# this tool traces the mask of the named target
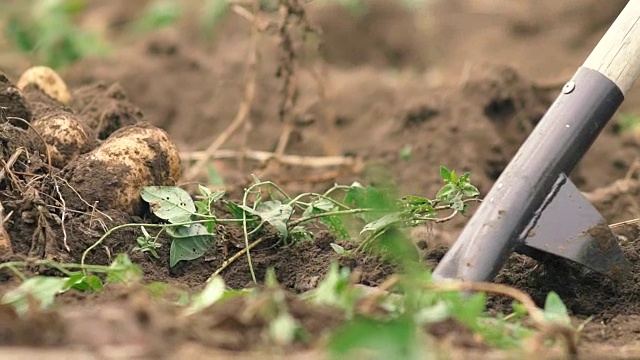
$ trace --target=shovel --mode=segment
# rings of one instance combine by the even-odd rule
[[[578,263],[618,281],[623,280],[630,270],[614,235],[601,215],[567,177],[619,107],[640,73],[640,0],[630,0],[618,17],[570,81],[565,84],[560,94],[497,180],[454,244],[435,269],[433,275],[436,280],[457,279],[464,281],[492,281],[513,251],[526,254],[540,260],[547,254],[552,254]]]

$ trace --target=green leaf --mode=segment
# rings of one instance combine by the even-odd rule
[[[201,224],[196,223],[188,226],[169,227],[165,230],[173,239],[170,250],[170,266],[173,267],[180,261],[185,260],[193,260],[202,256],[212,247],[215,242],[215,234],[209,232],[205,226]]]
[[[227,208],[231,214],[235,219],[242,219],[244,214],[246,213],[247,225],[248,228],[255,228],[258,224],[259,218],[260,218],[256,211],[251,208],[242,206],[231,201],[223,201]]]
[[[301,328],[296,319],[292,315],[287,312],[282,312],[274,319],[269,322],[268,329],[269,337],[278,345],[283,346],[290,345],[295,339]]]
[[[478,319],[482,316],[486,305],[486,295],[483,293],[475,293],[464,300],[461,296],[453,305],[452,313],[455,318],[472,329],[475,328],[478,323]]]
[[[31,52],[35,47],[35,42],[32,35],[27,31],[26,27],[22,24],[20,20],[13,16],[8,19],[5,31],[6,36],[13,41],[20,51],[25,52]]]
[[[544,309],[544,314],[546,319],[551,322],[556,322],[568,325],[571,323],[567,308],[557,293],[551,291],[546,298]]]
[[[456,188],[455,184],[449,183],[448,183],[442,187],[438,192],[436,196],[437,199],[441,200],[446,201],[455,193],[456,189]]]
[[[305,241],[312,240],[313,238],[313,234],[302,226],[298,225],[293,228],[289,231],[289,236],[292,238],[296,241]]]
[[[65,290],[72,288],[81,291],[92,291],[97,292],[103,290],[103,285],[101,279],[94,275],[86,275],[80,272],[72,274],[65,285]]]
[[[479,195],[479,191],[475,186],[468,183],[467,183],[462,186],[463,197],[467,198],[471,198]]]
[[[191,303],[185,310],[185,315],[192,315],[210,306],[220,300],[223,296],[225,292],[225,285],[224,281],[221,277],[217,276],[206,283],[205,288],[199,293],[194,297]]]
[[[126,254],[122,253],[123,254],[118,254],[113,262],[110,266],[110,270],[107,274],[105,281],[107,283],[123,283],[128,284],[140,281],[142,277],[142,270],[136,265],[131,262],[129,258]]]
[[[431,200],[428,199],[424,197],[411,195],[406,195],[401,199],[404,201],[409,205],[414,206],[419,206],[427,204],[431,205],[432,204]]]
[[[162,219],[167,220],[172,223],[182,223],[190,221],[192,215],[197,211],[193,201],[188,193],[182,188],[171,186],[149,186],[142,189],[141,194],[142,198],[150,204],[151,210],[155,215]]]
[[[140,30],[144,30],[144,31],[157,29],[169,26],[177,22],[182,14],[182,4],[179,2],[167,0],[157,0],[148,5],[141,17],[136,21],[135,26]]]
[[[447,183],[451,182],[451,171],[445,167],[441,165],[440,170],[441,178]]]
[[[288,237],[288,232],[287,223],[294,211],[293,207],[278,200],[272,200],[261,203],[256,209],[257,214],[258,213],[262,220],[272,225],[281,235],[284,239]]]
[[[318,220],[322,223],[340,240],[346,240],[350,238],[349,233],[343,221],[339,216],[328,215],[319,218]],[[302,215],[304,217],[325,213],[337,210],[336,204],[327,199],[321,198],[311,203],[310,207],[307,207]]]
[[[207,167],[207,180],[209,185],[220,188],[225,187],[225,183],[224,179],[213,165],[211,165]]]
[[[365,225],[361,231],[360,234],[370,231],[374,233],[374,234],[387,229],[391,226],[403,220],[403,213],[392,213],[383,216],[380,218],[372,222]]]
[[[265,276],[264,283],[267,288],[278,288],[279,284],[275,270],[273,267],[268,267]]]
[[[334,251],[335,252],[339,255],[348,255],[349,253],[349,251],[345,250],[344,247],[334,243],[330,243],[330,245]]]
[[[447,319],[451,316],[451,307],[444,301],[438,301],[435,305],[427,307],[422,308],[417,311],[414,317],[416,322],[420,324],[426,324],[438,322],[443,321]]]
[[[411,146],[407,144],[400,150],[399,155],[400,159],[407,161],[411,158],[412,154],[412,150]]]
[[[348,322],[335,332],[330,340],[329,349],[332,358],[343,359],[360,358],[356,355],[368,354],[375,355],[370,359],[418,359],[420,352],[419,342],[416,335],[417,327],[410,318],[400,318],[388,321],[383,321],[365,318],[358,318],[353,321]],[[365,352],[354,352],[357,350],[365,350]]]
[[[340,268],[336,262],[332,262],[327,273],[324,278],[312,292],[312,301],[317,304],[333,306],[346,310],[348,318],[353,313],[359,292],[356,288],[351,287],[350,282],[350,268]]]
[[[200,25],[202,29],[205,33],[210,34],[222,18],[226,15],[230,8],[229,3],[225,1],[215,0],[206,0],[203,6],[203,10],[200,19]]]
[[[10,305],[15,309],[18,314],[22,315],[26,314],[31,303],[30,299],[36,300],[40,310],[50,308],[54,301],[56,295],[64,290],[67,285],[69,278],[54,277],[46,276],[36,276],[26,280],[18,287],[4,294],[2,298],[2,303]]]
[[[319,218],[319,221],[325,225],[328,229],[337,239],[342,240],[348,240],[350,237],[349,231],[340,217],[336,216],[326,216]]]
[[[198,184],[198,188],[200,192],[203,197],[207,198],[211,197],[212,193],[211,190],[204,186],[200,184]]]

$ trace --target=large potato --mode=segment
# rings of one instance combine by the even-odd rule
[[[60,110],[54,111],[49,112],[33,121],[31,125],[32,129],[40,135],[46,144],[54,167],[62,168],[71,161],[77,159],[80,154],[86,153],[93,149],[97,144],[97,139],[92,130],[81,121],[72,113]]]
[[[71,100],[71,96],[66,84],[58,74],[51,68],[44,66],[34,66],[25,71],[21,76],[17,83],[17,87],[21,90],[25,90],[26,87],[30,85],[35,85],[42,91],[49,96],[62,104],[68,104]]]
[[[82,156],[76,161],[69,164],[65,171],[65,175],[72,187],[88,202],[92,204],[98,201],[98,207],[104,209],[118,209],[133,215],[141,215],[146,207],[140,196],[140,191],[144,186],[159,185],[175,185],[180,176],[181,169],[178,149],[170,140],[166,132],[147,123],[142,123],[125,127],[115,132],[100,145],[92,151]]]

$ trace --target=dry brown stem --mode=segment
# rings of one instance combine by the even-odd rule
[[[257,14],[254,14],[254,24],[252,32],[251,45],[248,56],[246,66],[247,70],[244,97],[242,102],[234,119],[229,125],[211,144],[203,153],[204,155],[192,166],[185,172],[184,179],[186,182],[193,181],[203,170],[205,164],[209,161],[211,157],[247,120],[249,113],[254,101],[256,91],[257,71],[258,48],[259,32],[257,26]]]

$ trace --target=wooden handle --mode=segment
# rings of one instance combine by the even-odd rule
[[[640,0],[630,0],[623,10],[597,45],[582,66],[598,71],[614,82],[621,90],[626,95],[640,74]]]

